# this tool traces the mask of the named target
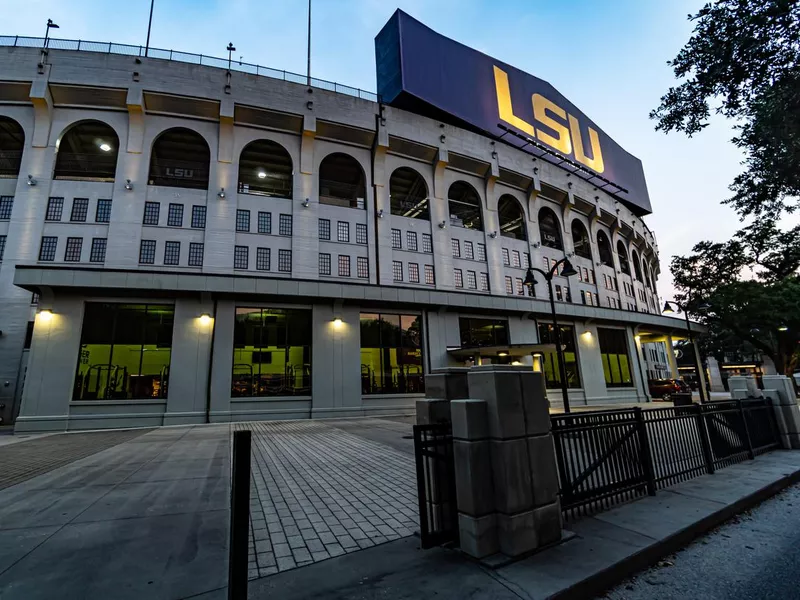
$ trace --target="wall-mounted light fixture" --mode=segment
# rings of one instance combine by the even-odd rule
[[[313,110],[313,101],[307,101],[306,106],[308,110]]]
[[[380,209],[377,214],[378,218],[383,218],[384,214],[384,210],[382,209]]]
[[[572,190],[573,184],[572,182],[568,182],[568,188]]]
[[[202,326],[206,326],[211,323],[212,319],[211,315],[208,313],[201,313],[198,318],[199,322]]]
[[[29,174],[28,176],[27,185],[30,186],[35,186],[37,183],[36,179],[34,179],[32,175]]]
[[[492,231],[494,232],[489,233],[489,237],[493,239],[497,237],[497,231]]]
[[[440,229],[445,229],[446,227],[446,221],[441,221],[438,225]]]
[[[126,190],[131,191],[133,190],[133,185],[130,179],[127,179],[124,187],[125,187]]]
[[[339,318],[338,316],[333,319],[332,323],[334,327],[338,329],[339,328],[343,325],[343,321],[340,316]]]
[[[443,143],[446,141],[446,137],[443,133],[440,137],[440,142]]]
[[[45,321],[49,321],[53,316],[53,312],[49,309],[43,309],[38,312],[39,317],[43,320]]]
[[[498,153],[495,151],[493,151],[491,155],[491,156],[493,159],[497,159],[498,157]]]
[[[541,245],[541,243],[537,241],[538,242],[534,242],[532,245],[533,248],[539,248]]]
[[[217,195],[220,199],[224,199],[226,196],[224,187],[223,187]]]
[[[533,171],[535,175],[539,173],[539,169],[538,167],[534,167]]]
[[[302,202],[302,206],[305,208],[308,208],[310,204],[310,202],[309,198],[307,198]]]

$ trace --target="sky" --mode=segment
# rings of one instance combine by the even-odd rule
[[[659,294],[666,299],[674,294],[668,265],[672,256],[686,254],[698,240],[727,240],[741,225],[734,211],[719,202],[730,195],[728,185],[741,170],[742,155],[729,141],[733,134],[729,123],[719,118],[693,139],[679,133],[658,133],[648,113],[659,105],[659,99],[675,81],[667,63],[688,39],[693,26],[686,17],[700,8],[705,0],[409,0],[312,0],[312,76],[375,91],[374,37],[398,7],[438,32],[548,81],[620,144],[643,162],[654,212],[644,219],[657,238],[661,263]],[[225,57],[227,44],[232,41],[243,61],[299,73],[306,71],[307,2],[303,0],[155,0],[150,46]],[[136,44],[145,44],[150,0],[0,0],[3,16],[0,34],[43,36],[47,17],[60,25],[53,37]]]

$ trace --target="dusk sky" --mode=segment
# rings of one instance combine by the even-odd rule
[[[313,0],[312,76],[375,91],[374,37],[398,6],[438,32],[550,82],[627,150],[643,161],[654,213],[645,220],[658,237],[661,261],[660,294],[668,298],[672,293],[669,263],[671,256],[688,252],[693,244],[702,239],[726,240],[740,225],[736,214],[719,202],[729,194],[727,186],[740,169],[741,154],[728,142],[733,134],[728,123],[719,120],[693,139],[677,134],[657,133],[648,115],[674,80],[666,61],[673,57],[689,36],[692,27],[686,16],[702,7],[702,0],[674,0],[667,2],[632,0],[491,0]],[[224,56],[227,43],[232,41],[243,61],[304,74],[306,66],[306,0],[156,0],[151,39],[153,47]],[[144,44],[150,0],[130,0],[124,3],[107,0],[29,0],[4,13],[1,34],[42,36],[48,16],[61,26],[53,35],[62,38]]]

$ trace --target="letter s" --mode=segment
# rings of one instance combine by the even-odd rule
[[[563,154],[568,155],[572,154],[572,145],[569,132],[567,126],[553,119],[548,113],[548,111],[565,120],[567,119],[567,115],[566,111],[554,103],[539,94],[534,94],[532,98],[535,119],[557,133],[558,136],[554,137],[545,132],[540,128],[537,129],[537,136],[539,140],[554,148]]]

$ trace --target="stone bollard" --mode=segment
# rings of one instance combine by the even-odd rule
[[[450,421],[450,402],[455,399],[469,398],[468,392],[467,373],[470,368],[460,367],[435,369],[425,377],[426,399],[416,401],[416,408],[417,424],[424,425],[445,421]]]
[[[763,375],[764,394],[771,399],[782,446],[786,449],[800,449],[800,411],[792,382],[788,377],[779,375]]]
[[[744,391],[746,395],[742,396],[747,398],[748,386],[747,380],[750,378],[743,376],[732,376],[727,379],[728,388],[730,392],[733,399],[738,399],[737,396],[741,396],[741,394],[737,394],[734,392],[740,391]]]
[[[561,512],[558,494],[558,475],[543,374],[533,372],[530,368],[501,365],[489,365],[470,368],[468,376],[470,400],[455,400],[451,402],[459,523],[462,549],[473,557],[482,558],[499,552],[511,558],[523,555],[561,539]]]

